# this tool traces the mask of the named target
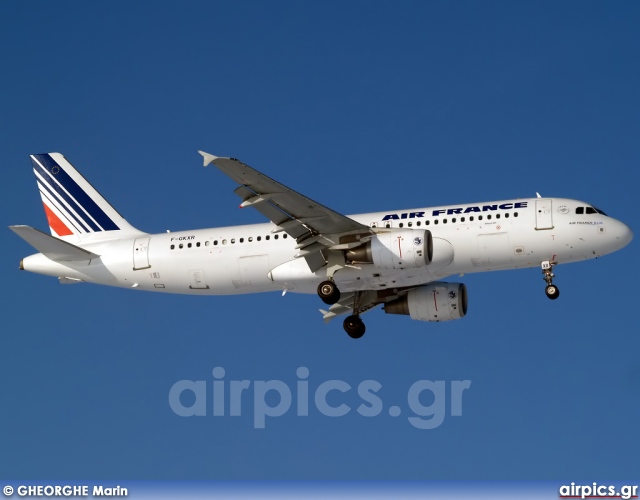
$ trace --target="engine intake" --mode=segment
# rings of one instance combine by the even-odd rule
[[[400,229],[387,232],[379,233],[367,243],[356,248],[345,251],[345,259],[352,263],[370,263],[384,269],[396,269],[417,268],[430,265],[433,255],[433,239],[430,230]]]
[[[458,283],[434,283],[410,290],[405,296],[390,302],[384,305],[384,311],[388,314],[394,314],[409,315],[414,320],[439,322],[460,319],[466,315],[468,303],[466,285]]]

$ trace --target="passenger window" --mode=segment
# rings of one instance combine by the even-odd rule
[[[430,220],[426,220],[425,223],[425,225],[430,225]]]
[[[443,220],[443,224],[446,224],[448,220],[446,218]]]
[[[479,216],[478,217],[479,222],[480,221],[483,220],[483,216],[481,215]]]
[[[518,217],[518,212],[514,212],[514,217]]]
[[[225,239],[223,239],[222,242],[223,245],[226,245],[227,244],[227,240]]]
[[[500,214],[496,214],[496,219],[499,219],[501,215]]]
[[[187,247],[188,245],[188,248],[190,248],[192,247],[192,243],[188,243]]]
[[[286,232],[284,235],[283,233],[283,237],[285,240],[288,236],[288,235]]]
[[[205,246],[209,246],[210,244],[209,240],[205,241]]]
[[[234,244],[235,242],[235,238],[233,238],[230,240],[231,244]]]
[[[452,218],[452,223],[456,223],[457,218],[456,220],[456,218]]]
[[[385,227],[388,228],[390,228],[390,223],[386,223]]]
[[[253,240],[252,236],[251,238],[250,236],[248,239],[248,242],[252,242]]]
[[[277,235],[276,233],[274,236],[274,240],[275,238],[277,240],[279,237],[278,233]]]
[[[509,218],[509,213],[505,213],[505,218]]]
[[[435,221],[434,219],[434,224],[436,224],[436,226],[439,222],[439,221],[437,218]]]
[[[244,238],[240,238],[239,241],[239,243],[243,243],[244,242]]]
[[[412,222],[408,222],[408,227],[412,227]]]
[[[417,221],[416,225],[419,227],[421,226],[421,221]]]
[[[492,216],[490,213],[487,217],[488,221],[489,220],[493,217]]]
[[[257,241],[261,241],[261,236],[257,236],[256,240],[257,238]]]
[[[200,247],[200,242],[197,242],[196,245],[196,247]]]
[[[183,248],[183,244],[179,244],[179,248],[182,249]]]
[[[173,243],[170,247],[171,251],[172,250],[176,247],[175,246]]]
[[[474,216],[470,216],[470,221],[474,221]]]
[[[268,235],[264,238],[267,240],[270,240],[270,235]]]
[[[461,222],[465,222],[465,217],[461,217]]]
[[[214,245],[218,245],[218,240],[214,240]]]

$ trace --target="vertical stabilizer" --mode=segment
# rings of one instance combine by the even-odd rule
[[[34,171],[52,236],[60,237],[76,237],[79,241],[90,235],[113,237],[119,237],[127,233],[135,234],[140,232],[128,223],[117,211],[71,164],[64,156],[58,153],[31,155]]]

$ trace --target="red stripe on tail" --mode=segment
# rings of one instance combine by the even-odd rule
[[[56,232],[58,236],[63,236],[72,235],[73,233],[56,215],[45,203],[43,203],[45,211],[48,221],[50,227]]]

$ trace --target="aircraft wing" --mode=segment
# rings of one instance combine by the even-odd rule
[[[204,158],[204,167],[211,163],[240,185],[234,192],[242,199],[241,207],[252,206],[264,215],[278,227],[275,231],[283,231],[297,240],[299,251],[297,257],[305,257],[313,273],[326,264],[325,250],[342,249],[361,244],[373,233],[370,228],[322,205],[276,181],[236,159],[219,157],[199,151]]]

